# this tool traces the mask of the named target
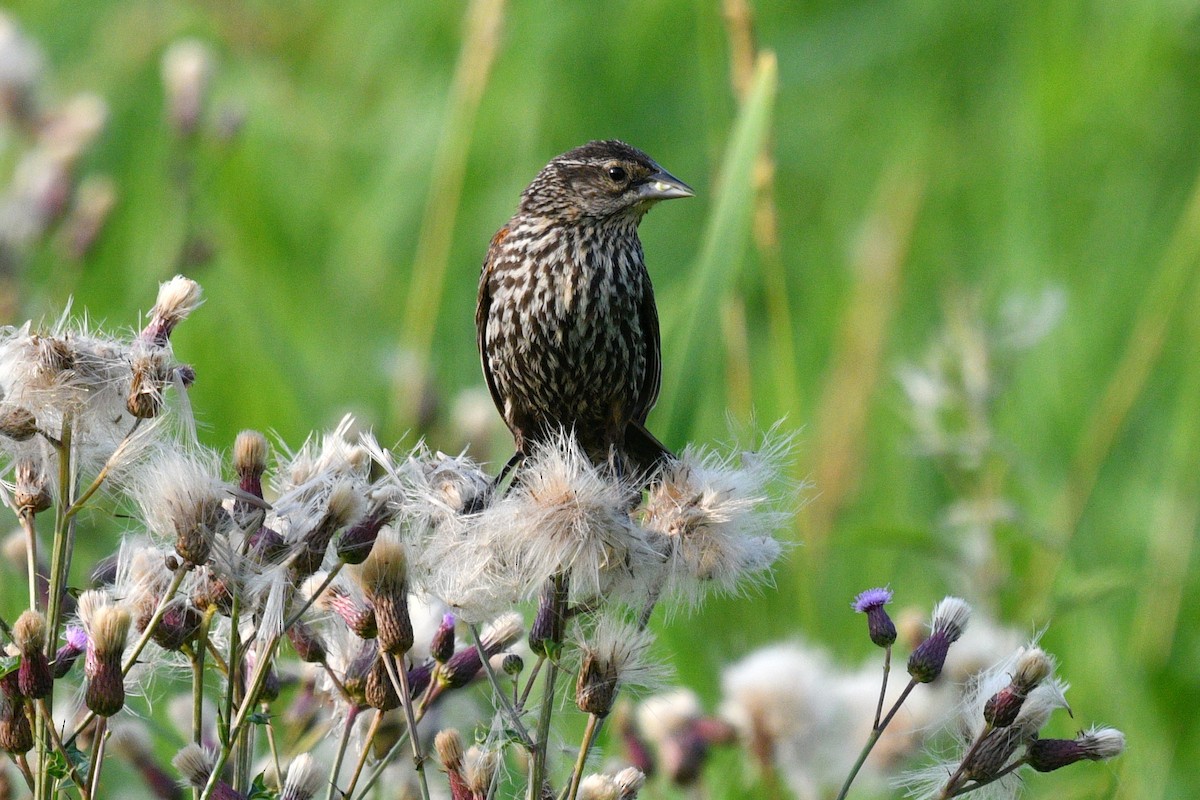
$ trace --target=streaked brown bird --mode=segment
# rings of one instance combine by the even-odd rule
[[[506,471],[528,454],[531,447],[562,429],[573,430],[594,464],[609,463],[616,469],[648,471],[670,452],[644,427],[648,415],[658,396],[661,372],[659,324],[653,291],[637,230],[642,217],[658,201],[693,196],[693,191],[641,151],[617,140],[591,142],[554,158],[523,192],[518,212],[494,235],[482,269],[476,314],[477,336],[485,377],[494,402],[514,436],[517,452]]]

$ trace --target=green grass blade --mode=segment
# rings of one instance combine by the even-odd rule
[[[683,441],[690,429],[697,408],[703,375],[720,374],[719,366],[709,362],[720,357],[721,348],[711,346],[710,334],[721,329],[713,323],[713,312],[735,284],[751,233],[754,204],[754,167],[763,148],[767,146],[777,89],[777,63],[773,52],[763,52],[757,61],[751,90],[737,120],[722,166],[711,214],[707,222],[700,254],[694,272],[693,288],[684,315],[676,316],[665,338],[664,357],[664,396],[659,413],[668,446]]]

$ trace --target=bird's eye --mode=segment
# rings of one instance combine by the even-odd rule
[[[624,183],[627,178],[627,172],[622,166],[612,166],[607,169],[607,176],[615,183]]]

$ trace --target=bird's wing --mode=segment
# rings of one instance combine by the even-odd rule
[[[476,312],[477,344],[487,387],[495,405],[503,418],[505,414],[504,403],[499,393],[487,355],[486,334],[492,299],[490,288],[490,279],[498,246],[508,234],[508,227],[503,227],[494,236],[483,265],[478,292]]]
[[[639,402],[637,407],[633,409],[632,419],[640,425],[644,424],[659,395],[661,380],[661,350],[659,322],[653,290],[647,278],[639,309],[639,319],[646,346],[645,354],[646,366],[638,394]]]

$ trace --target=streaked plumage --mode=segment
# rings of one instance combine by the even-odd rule
[[[519,455],[561,428],[574,429],[582,446],[596,463],[619,454],[638,468],[648,468],[666,451],[643,426],[658,396],[660,377],[659,327],[654,297],[637,230],[641,217],[659,200],[692,195],[691,189],[662,169],[644,153],[619,141],[594,141],[553,159],[524,191],[518,211],[494,237],[483,265],[476,316],[478,342],[489,392],[513,434]]]

